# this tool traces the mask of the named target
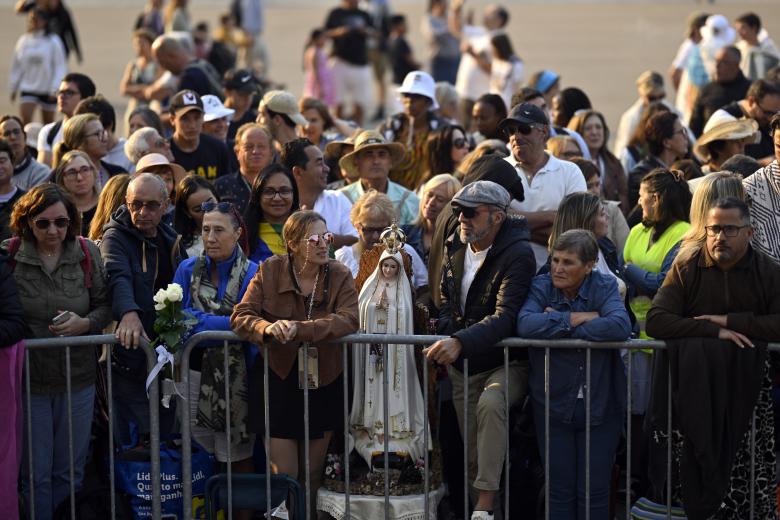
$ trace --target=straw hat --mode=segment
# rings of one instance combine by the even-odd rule
[[[341,139],[328,142],[323,151],[324,155],[329,158],[340,158],[344,153],[344,147],[354,147],[356,137],[364,130],[358,128],[348,137]]]
[[[750,139],[749,144],[756,144],[760,142],[761,136],[758,124],[755,120],[746,118],[738,119],[723,110],[717,110],[710,118],[705,126],[703,133],[696,142],[694,146],[694,154],[702,160],[706,161],[710,159],[710,154],[707,148],[707,144],[720,140],[729,140]]]
[[[366,130],[359,134],[355,140],[355,147],[353,151],[340,159],[339,166],[343,171],[357,176],[357,168],[354,161],[358,154],[362,151],[377,148],[383,148],[387,149],[391,157],[391,168],[398,164],[403,158],[405,149],[403,145],[395,142],[388,142],[379,132],[372,130]]]

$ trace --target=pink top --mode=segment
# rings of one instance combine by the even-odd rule
[[[313,68],[308,60],[305,61],[305,73],[303,93],[305,97],[311,97],[319,99],[328,106],[334,106],[336,102],[334,82],[332,71],[327,61],[327,58],[323,50],[315,47],[314,52]]]

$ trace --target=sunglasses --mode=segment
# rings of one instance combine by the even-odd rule
[[[201,204],[201,209],[203,213],[208,213],[216,210],[221,213],[227,214],[232,213],[234,206],[231,202],[222,202],[206,201]]]
[[[529,135],[535,126],[529,124],[523,123],[517,123],[515,124],[508,125],[504,128],[507,135],[513,135],[519,133],[523,135]]]
[[[65,217],[61,217],[52,220],[43,218],[35,220],[33,222],[36,228],[40,230],[47,230],[52,224],[59,229],[63,229],[68,227],[70,223],[70,219]]]
[[[321,234],[312,234],[307,238],[303,240],[308,244],[314,246],[318,246],[321,239],[327,247],[332,244],[334,240],[334,235],[330,232],[326,232]]]
[[[158,201],[140,201],[137,200],[133,201],[129,201],[127,204],[129,208],[133,211],[137,212],[144,208],[150,211],[156,211],[160,209],[162,205],[162,203]]]
[[[455,217],[459,218],[462,214],[465,219],[472,219],[478,214],[477,207],[466,207],[458,205],[452,205],[452,212]]]
[[[466,148],[468,147],[468,143],[465,138],[457,138],[452,140],[452,146],[457,149],[461,149]]]

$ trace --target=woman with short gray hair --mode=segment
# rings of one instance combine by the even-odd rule
[[[625,418],[626,398],[626,380],[622,361],[618,350],[593,350],[587,365],[585,349],[551,350],[549,357],[549,431],[545,431],[545,349],[532,347],[529,351],[530,371],[529,386],[534,410],[537,439],[542,457],[549,450],[550,469],[549,480],[550,518],[585,518],[586,423],[590,419],[590,517],[606,519],[609,515],[609,494],[611,474]],[[528,295],[518,315],[517,332],[520,337],[538,339],[569,338],[593,341],[625,341],[631,334],[631,324],[614,278],[594,269],[598,255],[598,245],[591,231],[575,229],[562,233],[552,245],[550,273],[535,277]],[[590,417],[586,417],[586,392],[590,399]],[[590,386],[585,385],[590,370]]]

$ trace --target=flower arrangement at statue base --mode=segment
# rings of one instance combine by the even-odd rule
[[[171,397],[175,393],[181,396],[173,380],[176,370],[176,357],[182,347],[182,339],[197,322],[192,314],[184,310],[182,305],[183,293],[181,286],[175,283],[171,283],[164,289],[160,289],[153,297],[157,314],[153,328],[158,337],[152,342],[158,356],[157,363],[148,376],[146,382],[147,394],[150,385],[157,375],[161,374],[163,378],[163,388],[161,401],[164,407],[169,407]]]
[[[424,494],[424,459],[414,461],[406,456],[399,466],[394,467],[391,465],[388,471],[390,496],[419,495]],[[363,495],[384,496],[384,489],[385,474],[383,466],[375,467],[372,471],[359,456],[353,456],[350,460],[350,495]],[[324,487],[333,492],[344,493],[345,487],[345,477],[343,456],[339,454],[329,453],[326,460]],[[431,469],[429,477],[429,490],[437,490],[441,484],[441,465],[440,452],[435,448],[429,457]]]

